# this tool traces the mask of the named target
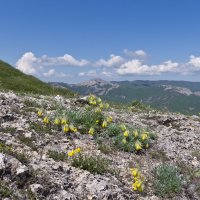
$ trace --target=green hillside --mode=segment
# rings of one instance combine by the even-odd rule
[[[16,92],[20,92],[37,94],[50,95],[55,95],[57,94],[67,96],[74,96],[74,92],[68,89],[56,88],[53,87],[41,81],[33,76],[27,75],[14,68],[10,65],[7,63],[0,60],[0,90],[12,90]]]
[[[68,85],[70,84],[59,83],[60,85],[71,89],[83,95],[86,95],[90,93],[93,93],[101,97],[105,100],[117,103],[124,104],[130,104],[132,101],[137,100],[142,101],[142,103],[150,105],[155,108],[167,111],[178,112],[191,115],[192,114],[198,115],[200,111],[200,82],[176,81],[165,81],[167,80],[159,81],[146,81],[138,80],[134,81],[106,82],[102,80],[98,81],[92,85],[90,81],[84,83],[78,84]],[[113,85],[117,85],[117,87],[113,87]]]

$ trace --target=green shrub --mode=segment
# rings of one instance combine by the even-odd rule
[[[154,189],[156,194],[162,197],[172,197],[176,195],[181,189],[181,180],[180,176],[179,171],[176,167],[168,165],[163,164],[155,168],[153,174],[154,174],[153,185]]]
[[[8,187],[5,186],[5,182],[4,184],[1,180],[0,183],[0,197],[3,198],[9,198],[11,196],[11,192]]]
[[[105,159],[100,156],[91,156],[80,154],[78,155],[73,157],[72,160],[72,166],[85,170],[86,170],[93,174],[102,174],[109,173],[112,171],[109,168],[109,160]]]
[[[24,135],[20,135],[19,137],[18,135],[18,139],[24,144],[28,146],[33,150],[36,151],[37,149],[37,148],[34,143],[34,139],[32,138],[25,137]]]
[[[38,133],[45,133],[52,134],[52,131],[51,126],[42,124],[43,123],[36,123],[34,122],[30,124],[29,129],[32,130],[32,129],[36,131]]]
[[[102,124],[102,123],[104,119],[104,115],[100,112],[96,112],[93,110],[88,110],[82,109],[78,111],[74,111],[72,110],[67,112],[66,114],[70,122],[71,123],[72,123],[76,126],[81,128],[81,130],[83,133],[88,132],[88,131],[91,127],[95,128],[95,131],[97,131],[100,126],[98,125]]]
[[[113,123],[111,124],[107,127],[106,131],[105,131],[108,136],[111,137],[119,135],[121,132],[121,130],[118,124]]]
[[[68,158],[67,157],[66,153],[62,152],[61,153],[56,151],[49,150],[48,152],[48,156],[56,161],[64,161]]]

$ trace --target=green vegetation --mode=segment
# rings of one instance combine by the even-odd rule
[[[11,145],[6,145],[5,142],[0,141],[0,152],[3,152],[4,153],[12,156],[19,160],[21,162],[25,164],[27,164],[29,162],[28,158],[25,153],[22,152],[22,153],[17,152],[13,151],[13,149]]]
[[[40,123],[33,123],[35,122],[31,123],[29,129],[32,130],[32,129],[36,131],[38,133],[45,133],[52,134],[52,131],[51,126],[48,125],[46,126]]]
[[[67,157],[66,153],[62,152],[60,152],[49,150],[48,152],[48,156],[56,161],[66,161]]]
[[[180,192],[182,184],[181,181],[180,174],[177,168],[173,166],[162,164],[154,169],[154,173],[153,186],[156,194],[162,197],[171,197],[175,196],[178,192]]]
[[[47,84],[32,76],[28,75],[25,74],[14,68],[8,64],[2,61],[0,61],[0,89],[7,90],[12,90],[16,92],[27,93],[37,94],[50,95],[61,95],[65,96],[70,97],[74,96],[74,93],[68,89],[56,88],[54,88]]]
[[[36,148],[34,141],[36,141],[32,138],[25,137],[24,135],[20,135],[19,137],[18,135],[18,139],[24,144],[28,146],[33,150],[36,151],[37,150],[37,146]]]
[[[8,187],[7,187],[3,181],[0,181],[0,198],[9,198],[11,195],[12,194]]]
[[[165,111],[179,112],[185,114],[193,114],[198,115],[200,108],[200,97],[193,94],[188,96],[177,92],[176,90],[165,90],[162,85],[168,85],[178,87],[188,88],[193,92],[199,91],[200,86],[200,82],[173,81],[142,81],[136,80],[138,81],[128,81],[114,82],[120,86],[110,90],[102,95],[103,99],[110,102],[115,102],[113,106],[122,108],[126,105],[130,105],[133,101],[137,102],[141,102],[146,105],[150,105],[152,109],[154,108],[159,109]],[[94,87],[92,87],[81,85],[74,85],[70,87],[65,85],[63,85],[83,95],[88,95],[88,93],[93,93],[97,95],[99,90],[94,90]],[[101,85],[96,84],[96,88],[101,88]],[[142,109],[143,111],[143,106]]]
[[[109,162],[108,160],[103,158],[99,156],[91,156],[80,154],[79,155],[72,158],[72,166],[85,170],[89,171],[90,173],[97,174],[102,174],[109,173],[112,171],[109,168]]]

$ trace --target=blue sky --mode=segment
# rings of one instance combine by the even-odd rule
[[[173,80],[183,80],[200,81],[200,0],[0,0],[0,58],[16,67],[25,73],[34,75],[43,80],[48,81],[60,81],[74,83],[98,77],[108,80],[137,80],[135,79],[156,80],[164,79]]]

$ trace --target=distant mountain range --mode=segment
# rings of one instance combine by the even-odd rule
[[[175,112],[180,112],[186,114],[199,114],[200,110],[200,82],[174,81],[144,81],[140,80],[132,81],[122,81],[118,82],[114,81],[111,82],[100,79],[94,79],[82,83],[76,84],[71,84],[55,82],[51,83],[50,84],[56,87],[68,88],[83,95],[87,95],[91,93],[95,94],[102,97],[103,99],[119,103],[130,103],[134,100],[139,100],[146,104],[148,104],[158,109],[167,110]]]

